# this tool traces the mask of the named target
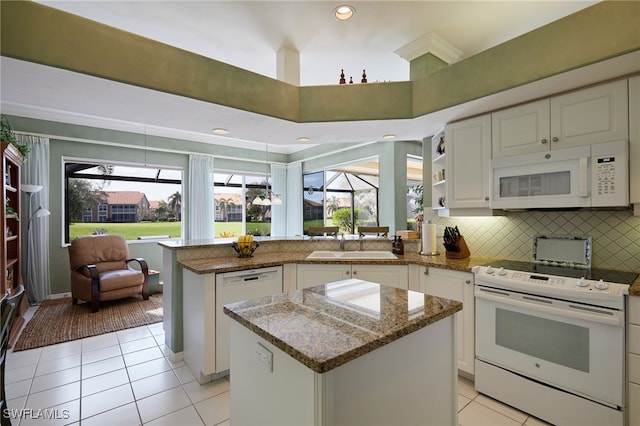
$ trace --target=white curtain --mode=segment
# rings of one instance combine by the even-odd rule
[[[188,200],[185,204],[187,211],[188,222],[187,233],[187,239],[191,240],[206,239],[210,239],[215,237],[214,221],[215,220],[214,189],[214,160],[212,156],[198,155],[189,155],[189,177]]]
[[[40,185],[44,189],[30,194],[25,192],[22,193],[21,222],[23,238],[22,251],[22,273],[29,302],[35,304],[47,299],[50,293],[49,244],[49,216],[33,216],[38,208],[49,209],[49,166],[50,162],[49,139],[40,137],[25,135],[17,135],[19,142],[29,146],[30,151],[21,167],[21,185]]]
[[[286,236],[293,236],[302,235],[303,231],[303,200],[302,163],[291,163],[287,165],[287,171],[286,176],[287,180],[286,187],[286,203],[282,203],[286,206]]]
[[[279,196],[282,201],[282,205],[271,205],[271,237],[278,237],[287,236],[287,230],[286,226],[287,220],[287,213],[286,208],[288,196],[287,191],[287,169],[286,165],[272,164],[270,169],[272,184],[272,193]]]

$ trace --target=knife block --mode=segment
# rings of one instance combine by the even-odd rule
[[[470,252],[466,243],[462,235],[456,239],[456,244],[459,249],[460,250],[456,252],[447,250],[446,255],[447,258],[457,259],[461,259],[466,258],[470,256]]]

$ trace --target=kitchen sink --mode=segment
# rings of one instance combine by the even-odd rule
[[[371,259],[375,260],[386,259],[397,259],[397,256],[388,251],[313,251],[306,259],[343,259],[347,260],[352,259]]]

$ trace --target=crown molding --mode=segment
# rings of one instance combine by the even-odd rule
[[[454,46],[436,33],[430,33],[413,41],[393,52],[409,62],[427,53],[430,53],[449,64],[459,61],[463,53],[463,52]]]

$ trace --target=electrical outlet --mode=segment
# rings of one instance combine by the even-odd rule
[[[256,356],[269,372],[273,372],[273,353],[265,347],[258,342],[256,345]]]

